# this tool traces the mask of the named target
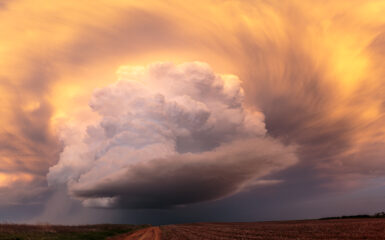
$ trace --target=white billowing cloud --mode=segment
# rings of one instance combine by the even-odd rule
[[[118,71],[118,82],[107,87],[95,91],[90,102],[90,107],[101,116],[98,122],[85,128],[75,127],[64,129],[61,136],[65,145],[58,164],[50,168],[48,176],[49,183],[67,183],[71,194],[83,201],[84,206],[97,207],[159,208],[176,206],[222,198],[238,192],[258,182],[263,182],[262,177],[292,165],[297,161],[294,147],[284,145],[266,135],[263,114],[255,110],[246,108],[243,103],[244,95],[240,80],[236,76],[215,74],[207,64],[199,62],[193,62],[176,65],[169,63],[156,63],[146,67],[121,67]]]

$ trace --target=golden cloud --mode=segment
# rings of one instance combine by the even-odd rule
[[[103,87],[115,81],[114,72],[122,65],[145,65],[157,61],[183,62],[197,60],[209,63],[216,72],[237,74],[243,81],[248,107],[260,109],[265,115],[268,133],[273,136],[301,146],[300,159],[325,172],[356,172],[362,174],[376,175],[385,173],[382,165],[384,140],[385,78],[384,66],[385,54],[385,2],[380,0],[368,1],[359,0],[347,1],[236,1],[196,1],[192,4],[180,1],[54,1],[18,0],[3,2],[0,7],[0,130],[0,170],[4,185],[13,185],[17,178],[30,182],[34,178],[39,179],[47,174],[48,168],[57,162],[61,148],[57,133],[64,124],[87,124],[98,116],[88,110],[88,102],[95,88]]]

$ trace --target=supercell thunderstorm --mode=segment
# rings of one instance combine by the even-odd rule
[[[218,199],[232,195],[256,184],[267,181],[262,178],[273,172],[284,169],[296,163],[295,147],[284,145],[277,140],[267,136],[264,121],[264,115],[255,109],[246,107],[243,100],[244,95],[240,80],[235,75],[221,75],[214,73],[208,64],[200,62],[177,64],[158,62],[145,67],[137,67],[123,66],[118,69],[118,82],[95,91],[89,105],[100,117],[96,122],[85,127],[69,127],[62,131],[61,137],[64,144],[64,149],[57,164],[49,169],[48,179],[50,184],[67,184],[71,196],[82,201],[84,206],[93,207],[146,208],[165,208]]]

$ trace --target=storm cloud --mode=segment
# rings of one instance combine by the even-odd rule
[[[51,200],[45,199],[63,183],[68,184],[70,194],[88,206],[103,207],[169,207],[202,201],[209,202],[167,210],[168,221],[172,222],[193,215],[196,221],[206,221],[209,214],[222,221],[221,214],[227,214],[227,219],[255,220],[256,215],[263,221],[276,213],[277,218],[318,217],[327,210],[334,215],[345,206],[348,215],[357,209],[367,211],[382,210],[384,166],[385,60],[384,0],[321,1],[215,1],[198,1],[193,5],[180,1],[137,1],[103,0],[91,2],[69,1],[18,0],[0,2],[0,117],[0,208],[7,209],[11,205],[23,215],[28,204],[34,204],[30,213],[36,214],[35,204],[49,205],[50,219],[74,219],[54,215],[58,206],[62,206],[63,189]],[[244,90],[241,107],[232,106],[233,113],[214,111],[215,107],[206,105],[211,99],[188,97],[150,90],[137,84],[128,87],[127,80],[143,77],[131,77],[134,65],[146,66],[157,61],[190,62],[197,60],[211,65],[210,73],[232,73],[241,79],[240,87]],[[175,171],[158,173],[172,187],[174,177],[187,184],[203,184],[184,171],[200,168],[202,172],[209,173],[216,165],[225,152],[235,153],[231,146],[243,145],[237,156],[243,155],[245,162],[254,157],[265,167],[245,169],[246,164],[240,165],[243,175],[225,165],[223,171],[235,177],[211,191],[202,189],[202,199],[178,191],[173,198],[155,193],[155,187],[168,191],[160,184],[149,185],[155,171],[172,161]],[[122,115],[127,104],[133,109],[149,111],[151,103],[169,109],[188,111],[180,119],[195,119],[174,122],[172,127],[163,125],[169,120],[135,114],[136,125],[127,122],[131,117]],[[126,154],[128,142],[138,149],[142,146],[159,146],[156,152],[162,154],[135,161],[120,165],[116,163],[120,152]],[[257,151],[272,156],[276,154],[290,158],[294,151],[298,161],[286,160],[288,164],[276,162],[281,168],[264,165],[257,155],[248,154],[248,145],[267,146]],[[225,120],[220,129],[192,132],[191,138],[186,136],[187,130],[204,122],[208,114]],[[254,119],[254,130],[248,135],[233,126],[245,126],[241,118]],[[137,176],[146,173],[148,184],[132,182],[130,176]],[[129,126],[142,126],[142,130],[129,131],[132,135],[116,136]],[[142,215],[166,220],[164,215],[152,215],[157,210],[142,210]],[[355,195],[344,194],[363,190],[367,199],[362,201]],[[207,93],[211,97],[228,107],[229,100]],[[127,220],[136,211],[117,211]],[[176,128],[179,132],[166,135],[160,130]],[[83,211],[102,211],[101,215],[115,211],[84,208]],[[119,83],[111,85],[116,80],[114,73],[120,65]],[[202,164],[204,156],[213,164],[206,168]],[[268,182],[276,184],[260,188],[252,186]],[[135,191],[142,204],[132,199],[131,191]],[[150,193],[160,201],[145,201]],[[138,105],[128,103],[130,96],[138,100]],[[107,159],[112,159],[113,164],[104,169]],[[333,194],[341,194],[340,203],[333,198]],[[356,201],[356,207],[347,207],[349,201]],[[139,101],[139,92],[149,101]],[[144,119],[157,119],[156,124],[151,124]],[[194,88],[184,87],[179,93]],[[151,139],[160,145],[147,143]],[[198,211],[204,205],[212,207]],[[230,77],[221,75],[224,82]],[[325,204],[319,207],[320,198]],[[177,125],[187,121],[187,126]],[[227,197],[221,201],[209,201]],[[250,178],[257,179],[252,185]],[[154,220],[149,217],[142,222]],[[114,180],[122,178],[119,184]],[[372,197],[376,204],[369,202]]]
[[[64,150],[57,165],[50,168],[48,176],[50,183],[68,183],[70,193],[75,197],[82,199],[84,206],[103,207],[151,208],[160,208],[177,206],[222,198],[238,192],[257,183],[263,176],[288,167],[296,163],[295,148],[291,146],[286,146],[266,135],[263,113],[245,107],[243,100],[243,90],[240,86],[240,80],[234,75],[216,75],[208,65],[200,62],[194,62],[176,65],[169,63],[158,63],[145,67],[121,67],[118,71],[119,82],[94,92],[89,106],[101,116],[99,122],[87,127],[84,136],[80,137],[85,129],[71,129],[71,134],[63,134],[65,145]]]

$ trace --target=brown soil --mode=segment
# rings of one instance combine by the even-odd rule
[[[159,227],[151,227],[143,229],[142,229],[135,232],[131,234],[127,234],[121,235],[111,238],[107,239],[110,240],[161,240],[161,231]]]
[[[339,220],[319,220],[297,221],[270,222],[248,223],[201,223],[191,224],[169,225],[161,227],[162,233],[162,240],[246,240],[250,239],[259,240],[314,240],[314,239],[341,240],[385,239],[385,219],[341,219]]]
[[[109,240],[250,240],[263,240],[267,239],[272,240],[311,240],[316,239],[321,240],[361,240],[365,239],[369,240],[381,239],[385,239],[385,219],[338,219],[336,220],[314,220],[292,221],[263,222],[249,223],[201,223],[187,224],[167,225],[159,227],[151,227],[139,230],[131,234],[120,235]]]

